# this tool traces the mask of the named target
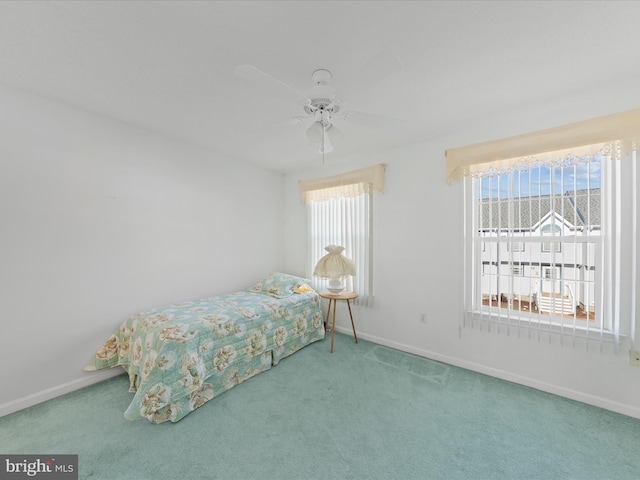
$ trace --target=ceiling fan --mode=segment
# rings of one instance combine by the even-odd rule
[[[403,124],[402,120],[367,113],[345,110],[345,104],[335,96],[336,89],[331,85],[334,76],[329,70],[322,68],[313,71],[311,77],[313,85],[302,93],[287,84],[252,65],[245,64],[236,66],[233,71],[236,76],[293,101],[299,104],[304,114],[287,120],[286,124],[303,126],[306,130],[307,140],[323,154],[333,151],[333,143],[344,135],[335,125],[335,121],[362,125],[377,128],[397,128]],[[341,90],[346,96],[364,92],[400,70],[402,66],[397,56],[385,53],[381,53],[369,60]]]

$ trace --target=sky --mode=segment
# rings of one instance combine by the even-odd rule
[[[575,165],[550,167],[540,166],[521,171],[514,171],[498,176],[479,178],[480,186],[479,193],[482,199],[491,198],[497,199],[516,198],[554,194],[562,194],[569,191],[600,187],[600,175],[601,161],[597,159],[587,163],[579,163]],[[510,178],[513,184],[513,194],[509,196]]]

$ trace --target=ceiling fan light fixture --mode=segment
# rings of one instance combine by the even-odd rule
[[[327,153],[331,153],[333,150],[333,146],[330,141],[325,141],[325,144],[320,146],[319,151],[319,153],[325,154]]]
[[[307,129],[306,134],[308,139],[313,143],[321,143],[323,139],[324,133],[324,129],[323,125],[320,121],[316,121]]]
[[[324,138],[319,147],[319,153],[323,154],[330,153],[334,150],[333,146],[329,133],[331,126],[328,126]]]

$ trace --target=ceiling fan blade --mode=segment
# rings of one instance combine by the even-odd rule
[[[309,101],[308,97],[288,85],[280,80],[264,72],[253,65],[243,64],[235,67],[233,71],[234,75],[273,92],[281,96],[292,100],[301,104],[305,104]]]
[[[384,51],[374,56],[358,69],[354,75],[345,81],[340,81],[339,92],[339,98],[350,99],[369,90],[390,76],[401,71],[403,66],[398,56]]]
[[[363,125],[369,127],[384,129],[397,129],[402,128],[406,123],[402,120],[389,117],[359,112],[349,111],[342,114],[342,119],[346,122]]]
[[[297,116],[289,118],[289,119],[279,123],[290,126],[297,126],[302,125],[306,123],[309,123],[310,117],[308,116]]]
[[[255,140],[256,138],[268,136],[281,132],[290,131],[294,131],[299,128],[305,128],[305,124],[309,124],[309,117],[303,116],[296,116],[284,120],[270,123],[244,133],[243,136],[247,138],[251,138]]]

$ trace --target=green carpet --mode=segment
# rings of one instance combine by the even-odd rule
[[[329,339],[310,345],[270,370],[228,391],[175,424],[153,425],[144,420],[129,423],[122,416],[132,397],[126,376],[113,378],[0,419],[0,454],[79,454],[79,478],[86,479],[442,479],[640,479],[640,420],[621,415],[363,341],[356,346],[350,336],[336,334],[335,353],[329,354]]]

